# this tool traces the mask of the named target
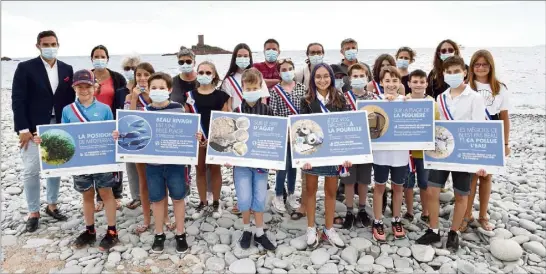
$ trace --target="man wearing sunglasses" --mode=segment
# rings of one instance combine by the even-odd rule
[[[267,39],[264,44],[264,52],[265,60],[264,62],[256,63],[255,62],[253,66],[262,73],[264,79],[268,89],[270,89],[277,84],[280,83],[280,75],[277,68],[277,59],[280,53],[280,47],[278,42],[274,39]]]

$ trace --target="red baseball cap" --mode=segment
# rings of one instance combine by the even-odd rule
[[[88,84],[93,86],[95,83],[95,79],[94,74],[92,71],[83,69],[85,70],[80,70],[75,72],[73,78],[73,82],[72,86],[75,86],[82,83]]]

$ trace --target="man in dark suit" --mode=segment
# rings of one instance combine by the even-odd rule
[[[62,111],[63,107],[75,101],[75,93],[72,86],[73,67],[56,59],[59,44],[56,34],[52,31],[43,31],[38,34],[36,47],[40,50],[41,56],[18,64],[14,76],[12,90],[12,108],[14,115],[14,127],[20,138],[20,151],[23,163],[23,182],[29,213],[26,227],[28,232],[34,232],[39,228],[40,207],[40,171],[38,147],[32,140],[33,135],[36,134],[36,126],[41,125],[61,122]],[[58,220],[64,221],[68,218],[58,210],[56,205],[59,191],[60,178],[47,178],[47,205],[45,213]]]

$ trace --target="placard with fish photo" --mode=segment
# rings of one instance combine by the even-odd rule
[[[337,165],[341,165],[344,161],[349,161],[353,164],[372,163],[373,161],[372,150],[370,136],[368,129],[367,111],[352,111],[350,112],[337,112],[297,115],[288,116],[290,127],[290,139],[292,162],[293,168],[301,168],[305,163],[309,163],[314,167]]]
[[[357,109],[369,111],[368,117],[373,150],[427,150],[434,149],[434,101],[427,99],[412,99],[405,101],[365,100],[357,100]]]
[[[426,169],[434,169],[475,173],[480,169],[486,170],[488,174],[502,174],[505,172],[504,129],[503,121],[461,121],[446,120],[442,121],[436,121],[435,130],[435,150],[429,150],[424,152],[424,164]]]
[[[208,138],[206,161],[207,164],[214,164],[223,165],[228,163],[234,166],[269,169],[284,170],[285,168],[288,141],[287,137],[288,121],[286,117],[280,117],[228,112],[212,111],[211,115]]]
[[[42,139],[39,150],[40,169],[42,177],[53,177],[120,171],[124,170],[124,165],[116,162],[115,155],[115,142],[112,137],[112,133],[116,126],[116,121],[100,121],[96,122],[75,123],[42,125],[37,127],[37,133]]]
[[[127,110],[117,110],[117,125],[116,129],[120,132],[116,147],[116,159],[121,162],[149,163],[154,164],[163,164],[196,165],[198,154],[198,143],[195,136],[199,129],[200,115],[198,114],[166,112],[158,112]]]

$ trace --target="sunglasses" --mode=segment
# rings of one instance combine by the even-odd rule
[[[136,70],[136,67],[126,66],[122,68],[125,70],[123,71],[125,71],[134,70],[132,71]]]
[[[284,58],[286,59],[281,59],[277,61],[279,65],[281,65],[286,62],[290,62],[292,61],[291,58]]]
[[[178,63],[180,65],[186,64],[189,65],[193,63],[193,61],[191,60],[179,60]]]
[[[444,54],[449,53],[454,53],[455,49],[451,48],[445,49],[446,48],[442,49],[441,48],[440,53]]]
[[[212,73],[211,71],[199,71],[198,74],[201,75],[205,75],[205,74],[209,76],[213,74]]]

